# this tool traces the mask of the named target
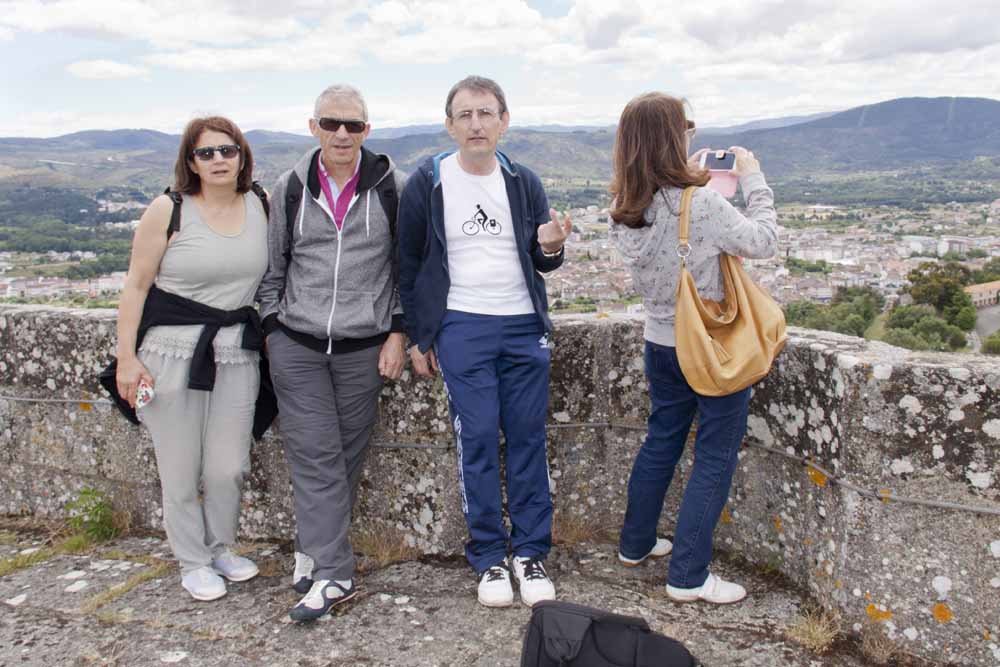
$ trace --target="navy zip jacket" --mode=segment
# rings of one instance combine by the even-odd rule
[[[408,180],[400,200],[398,219],[400,297],[404,312],[408,337],[424,353],[432,346],[447,308],[447,299],[450,287],[444,219],[444,209],[439,162],[452,153],[446,152],[426,159]],[[537,227],[550,221],[548,202],[539,178],[527,168],[511,161],[498,150],[496,154],[505,183],[521,267],[535,311],[542,321],[547,332],[552,332],[544,280],[541,274],[562,266],[564,251],[553,257],[545,257],[537,238]]]

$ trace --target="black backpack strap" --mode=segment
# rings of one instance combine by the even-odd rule
[[[303,196],[303,184],[296,172],[292,171],[289,178],[286,188],[285,197],[285,204],[286,224],[290,247],[293,236],[294,224],[296,215],[298,212],[300,202]]]
[[[399,199],[394,175],[390,173],[380,182],[376,188],[378,198],[389,223],[391,242],[391,267],[393,284],[398,288],[399,280],[399,263],[397,237],[398,222],[397,222]]]
[[[258,181],[253,181],[251,187],[252,191],[260,200],[266,216],[269,216],[270,209],[269,206],[268,196],[263,187],[259,183]]]
[[[395,179],[393,175],[389,173],[376,188],[376,191],[381,205],[389,221],[391,237],[394,243],[397,237],[397,232],[398,196]]]
[[[182,197],[181,193],[173,191],[169,187],[164,190],[164,194],[168,196],[173,203],[172,211],[166,234],[169,241],[172,235],[180,230],[180,224]]]

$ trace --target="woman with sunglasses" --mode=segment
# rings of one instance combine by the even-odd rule
[[[261,327],[252,306],[259,283],[267,267],[267,216],[261,199],[252,190],[253,158],[247,141],[235,123],[223,117],[204,117],[189,121],[182,136],[175,168],[174,193],[180,193],[179,205],[166,194],[156,198],[142,217],[134,235],[130,265],[118,312],[118,393],[135,407],[138,391],[154,396],[150,402],[140,401],[137,413],[152,435],[162,489],[164,522],[170,547],[181,566],[183,587],[197,600],[212,600],[227,594],[225,580],[245,581],[259,572],[254,563],[229,551],[236,538],[243,477],[249,470],[251,431],[259,383],[259,344],[249,344]],[[171,220],[176,205],[180,206],[179,228]],[[149,322],[186,322],[182,324],[149,326]]]
[[[677,360],[674,334],[676,295],[679,278],[678,231],[681,196],[686,187],[707,185],[710,175],[697,167],[701,152],[688,157],[695,124],[687,120],[683,101],[658,93],[648,93],[631,100],[621,115],[615,142],[611,239],[628,265],[645,307],[645,366],[651,402],[647,436],[635,459],[628,486],[628,503],[620,540],[619,560],[627,566],[637,565],[650,557],[662,557],[674,551],[669,564],[666,594],[675,601],[737,602],[745,597],[746,590],[709,572],[713,534],[729,492],[739,450],[746,428],[750,388],[720,398],[697,395],[685,380]],[[686,261],[702,298],[721,300],[724,293],[719,258],[722,253],[753,258],[771,257],[777,250],[776,216],[771,192],[752,153],[734,146],[735,168],[747,207],[746,217],[716,191],[699,186],[690,203],[690,251]],[[699,414],[693,468],[677,517],[674,544],[656,534],[665,494],[681,458],[696,410]]]

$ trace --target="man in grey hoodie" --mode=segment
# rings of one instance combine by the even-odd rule
[[[293,169],[283,174],[272,189],[268,239],[269,265],[258,292],[282,434],[292,478],[297,526],[294,589],[306,595],[289,613],[294,621],[314,620],[355,595],[354,559],[348,536],[351,512],[369,439],[376,420],[378,395],[384,378],[398,379],[405,361],[404,329],[395,264],[396,193],[402,190],[404,179],[387,156],[373,153],[361,146],[370,129],[366,104],[358,89],[338,84],[321,92],[308,126],[321,145],[305,154]]]

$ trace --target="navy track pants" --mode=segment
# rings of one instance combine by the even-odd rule
[[[434,345],[446,386],[457,448],[462,506],[470,532],[465,555],[478,573],[501,562],[508,554],[508,540],[513,555],[546,557],[550,549],[552,512],[547,461],[545,425],[548,405],[550,350],[544,326],[535,314],[506,316],[474,314],[448,310]],[[509,536],[503,520],[499,454],[499,431],[502,427],[506,440],[506,474],[508,507],[512,529]]]

